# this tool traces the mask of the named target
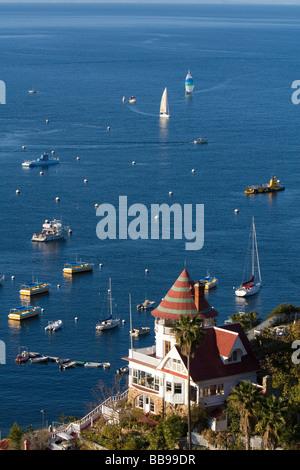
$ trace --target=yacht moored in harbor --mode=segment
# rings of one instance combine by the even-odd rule
[[[55,157],[48,157],[50,156],[46,153],[43,153],[42,155],[35,160],[29,160],[25,161],[22,163],[22,167],[29,168],[40,166],[46,166],[58,164],[60,163],[59,158]]]
[[[52,285],[48,283],[30,282],[32,283],[23,284],[21,287],[20,292],[19,290],[20,295],[29,296],[49,292],[49,290],[51,286]]]
[[[31,240],[37,242],[46,242],[59,240],[64,239],[67,235],[69,228],[70,227],[64,227],[62,226],[62,222],[63,221],[54,219],[53,221],[50,221],[46,219],[41,232],[37,233],[34,233]]]
[[[108,296],[110,309],[108,318],[107,318],[100,322],[96,325],[96,330],[101,331],[112,329],[118,327],[120,323],[120,319],[118,318],[113,318],[112,306],[111,285],[111,278],[109,281],[109,285]]]
[[[74,274],[89,271],[93,270],[94,264],[85,262],[77,261],[75,262],[73,262],[65,263],[63,270],[63,273],[66,274]]]
[[[19,321],[36,316],[37,316],[41,313],[41,309],[40,307],[26,306],[19,306],[21,307],[12,308],[8,316],[9,320]]]

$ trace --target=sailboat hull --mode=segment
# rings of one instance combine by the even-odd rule
[[[248,288],[242,286],[235,290],[235,292],[236,296],[241,297],[247,297],[256,294],[261,289],[262,285],[261,283],[256,283],[255,285]]]

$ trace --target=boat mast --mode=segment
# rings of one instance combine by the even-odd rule
[[[254,272],[254,262],[255,258],[254,253],[254,243],[255,235],[255,231],[254,216],[252,219],[252,275],[253,277],[255,273]]]
[[[132,318],[131,301],[131,294],[129,294],[129,299],[130,315],[130,330],[132,333]],[[133,339],[131,333],[130,335],[131,350],[132,352],[133,346]]]
[[[253,237],[255,244],[256,256],[257,260],[257,264],[259,277],[259,281],[261,282],[261,276],[260,267],[258,251],[257,240],[255,226],[254,221],[254,217],[253,219],[253,232],[254,236]]]
[[[111,288],[111,278],[109,278],[109,289],[110,305],[110,316],[112,319],[112,303]]]

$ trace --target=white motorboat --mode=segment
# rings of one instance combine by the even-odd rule
[[[148,300],[146,300],[142,303],[138,305],[137,304],[137,309],[138,311],[151,309],[155,304],[155,301],[151,301],[147,299]]]
[[[200,138],[202,137],[198,138],[195,140],[194,139],[194,144],[204,144],[208,142],[208,139],[206,138]]]
[[[62,222],[63,221],[54,219],[53,221],[45,220],[45,223],[43,225],[42,232],[36,233],[34,233],[31,240],[37,242],[46,242],[59,240],[64,239],[67,235],[69,229],[68,227],[64,227],[62,226]]]
[[[136,102],[136,98],[133,96],[132,95],[129,99],[129,103],[135,103]]]
[[[148,334],[150,330],[150,327],[136,327],[138,328],[133,328],[130,332],[130,336],[131,336],[135,338]]]
[[[253,295],[257,293],[261,289],[262,285],[258,252],[257,243],[256,232],[255,228],[254,217],[253,216],[252,222],[252,226],[251,230],[252,234],[252,270],[250,279],[242,283],[238,288],[234,288],[236,296],[241,297],[245,297]],[[255,272],[256,268],[258,272],[258,277],[259,281],[255,282]]]
[[[168,101],[167,94],[167,88],[165,88],[161,99],[160,108],[160,117],[167,118],[171,117],[170,116]]]
[[[109,279],[109,288],[108,292],[109,306],[109,317],[100,322],[96,325],[96,330],[101,331],[103,331],[115,328],[119,326],[120,324],[120,319],[118,318],[113,318],[112,300],[111,291],[111,279]]]
[[[50,322],[49,321],[48,326],[45,327],[45,331],[56,331],[62,328],[63,324],[62,320],[55,320],[57,321]]]
[[[102,363],[96,362],[86,362],[84,365],[84,367],[89,368],[98,368],[102,367]]]

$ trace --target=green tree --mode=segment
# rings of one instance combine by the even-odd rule
[[[241,382],[238,386],[234,388],[230,394],[227,399],[229,406],[232,406],[233,409],[239,413],[240,419],[240,431],[244,434],[246,441],[246,450],[250,450],[250,440],[251,436],[254,426],[255,422],[255,418],[257,414],[258,406],[262,399],[262,395],[258,388],[254,386],[249,382]]]
[[[285,418],[284,416],[287,411],[287,407],[284,401],[280,398],[277,400],[273,394],[266,399],[267,400],[262,401],[262,405],[260,409],[258,421],[255,429],[259,432],[263,434],[264,444],[265,448],[269,450],[273,450],[277,447],[278,441],[278,431],[281,426],[285,424]]]
[[[191,449],[191,416],[190,393],[190,358],[194,356],[195,351],[202,341],[204,341],[205,333],[204,328],[200,325],[198,317],[192,317],[188,316],[180,315],[180,320],[175,322],[176,324],[172,331],[175,335],[176,342],[180,347],[182,352],[187,358],[187,365],[188,379],[187,390],[188,412],[188,445],[190,451]]]
[[[253,328],[261,323],[261,319],[259,318],[257,313],[254,311],[250,311],[252,312],[244,313],[235,313],[229,317],[232,322],[239,322],[244,330],[247,331]]]
[[[8,438],[10,442],[10,448],[14,450],[19,450],[21,447],[21,442],[24,432],[18,424],[19,423],[15,422],[10,430],[8,437]]]

